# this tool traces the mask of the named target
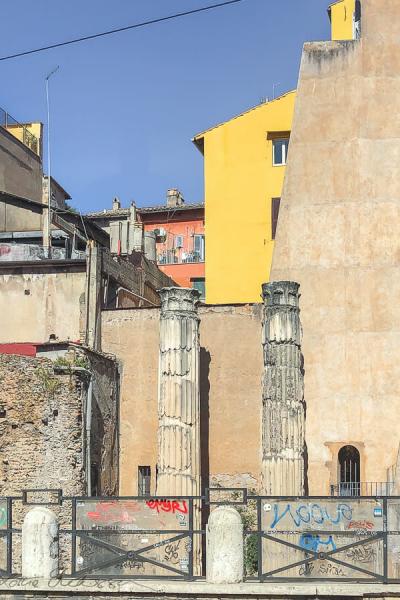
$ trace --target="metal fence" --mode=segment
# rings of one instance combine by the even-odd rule
[[[26,146],[36,154],[39,154],[39,141],[37,137],[32,134],[29,130],[26,125],[20,123],[9,114],[4,109],[0,108],[0,126],[7,130],[18,139]]]
[[[342,482],[331,486],[330,485],[331,496],[391,496],[394,492],[394,482]]]
[[[400,497],[275,497],[248,495],[245,489],[209,489],[202,497],[120,497],[116,498],[66,497],[59,491],[26,491],[20,496],[0,499],[0,576],[18,576],[21,571],[21,526],[26,512],[36,504],[45,504],[56,513],[60,524],[59,541],[62,578],[114,578],[191,580],[203,575],[206,558],[204,524],[209,513],[219,505],[234,505],[241,513],[244,526],[244,556],[247,580],[297,582],[310,581],[380,583],[400,583]],[[54,494],[52,500],[42,495]]]

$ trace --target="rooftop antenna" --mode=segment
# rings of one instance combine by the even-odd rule
[[[59,67],[58,65],[45,77],[46,93],[47,121],[47,152],[48,180],[47,191],[48,195],[47,202],[47,224],[46,240],[43,240],[46,247],[47,245],[47,258],[51,259],[51,227],[52,223],[51,210],[51,158],[50,135],[50,112],[49,89],[49,79],[58,71]]]
[[[274,82],[272,86],[273,92],[273,96],[272,96],[274,100],[276,98],[275,93],[276,88],[280,86],[282,84],[279,82],[275,83]]]

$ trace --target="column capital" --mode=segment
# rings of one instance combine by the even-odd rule
[[[300,297],[299,288],[300,287],[299,283],[292,281],[274,281],[262,284],[262,292],[261,296],[265,307],[280,307],[278,306],[299,308],[299,301]]]
[[[159,293],[161,301],[161,318],[164,318],[177,315],[197,317],[197,306],[200,296],[200,292],[197,290],[192,288],[170,287],[160,289],[158,293]]]

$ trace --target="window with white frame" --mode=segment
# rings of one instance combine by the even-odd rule
[[[197,261],[200,262],[204,262],[205,252],[205,237],[206,236],[198,234],[194,235],[194,257],[195,255]]]
[[[183,235],[176,235],[175,238],[175,248],[180,249],[178,248],[183,248],[183,242],[184,240]]]
[[[286,165],[287,161],[288,150],[289,144],[289,138],[283,138],[279,139],[273,139],[273,166],[281,166]]]

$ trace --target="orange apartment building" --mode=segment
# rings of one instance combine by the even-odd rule
[[[118,199],[114,200],[112,209],[93,213],[88,215],[103,229],[110,233],[119,223],[122,229],[123,223],[127,221],[141,223],[146,234],[150,235],[154,232],[156,239],[156,254],[155,258],[158,266],[163,271],[179,285],[183,287],[192,287],[200,291],[202,301],[205,297],[205,244],[204,203],[186,204],[182,195],[176,188],[167,191],[166,205],[161,205],[137,208],[133,205],[129,208],[122,208]]]

